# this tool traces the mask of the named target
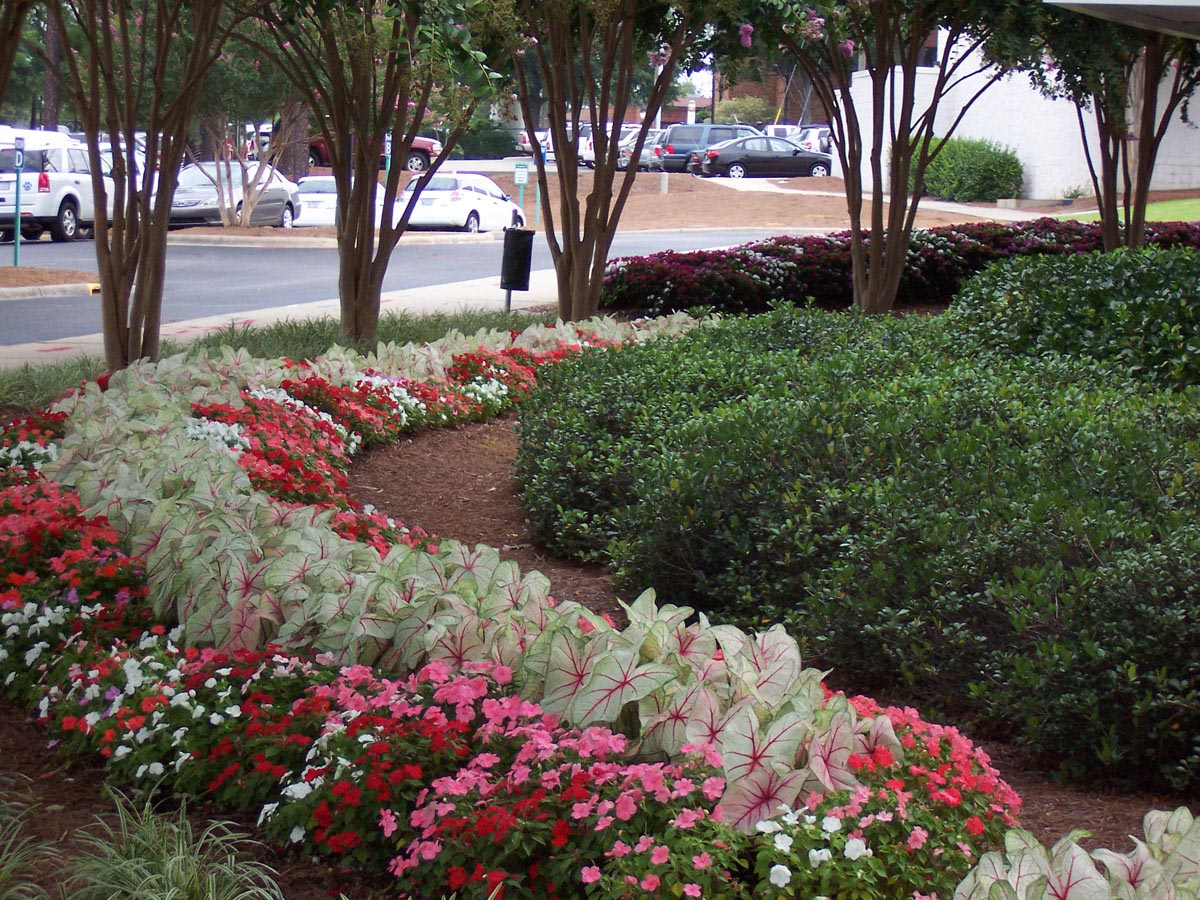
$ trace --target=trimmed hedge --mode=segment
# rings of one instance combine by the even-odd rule
[[[990,140],[965,138],[949,138],[926,168],[924,181],[925,193],[931,198],[950,201],[995,203],[1000,197],[1018,197],[1023,188],[1023,167],[1015,151]]]
[[[778,303],[810,304],[830,310],[852,306],[852,276],[848,232],[828,236],[776,237],[720,251],[665,252],[643,257],[624,257],[609,261],[600,308],[656,315],[701,308],[729,314],[763,313]],[[1044,218],[1028,222],[1007,224],[987,222],[950,226],[913,232],[907,267],[898,291],[896,307],[948,302],[960,289],[964,281],[992,263],[1012,257],[1090,253],[1103,248],[1098,224]],[[1146,243],[1151,246],[1200,248],[1200,223],[1175,222],[1147,224]]]
[[[1200,423],[1197,390],[1156,391],[1126,379],[1112,366],[1060,354],[1018,355],[981,351],[971,335],[939,316],[872,320],[785,308],[760,317],[725,321],[670,345],[591,353],[553,370],[521,409],[520,475],[539,536],[564,535],[562,550],[578,542],[592,558],[608,558],[625,584],[747,627],[782,620],[815,664],[831,668],[840,688],[877,693],[900,690],[908,700],[992,736],[1021,739],[1046,762],[1072,775],[1128,785],[1193,789],[1200,784]],[[1127,297],[1125,315],[1136,316],[1138,298]],[[1090,268],[1090,257],[1063,265]]]
[[[950,325],[984,347],[1010,355],[1073,354],[1111,363],[1126,375],[1168,388],[1200,384],[1200,253],[1189,249],[1146,248],[1068,258],[1039,257],[1009,261],[972,278],[957,297],[949,316]]]

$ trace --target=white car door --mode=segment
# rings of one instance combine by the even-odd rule
[[[51,151],[61,162],[63,172],[68,173],[70,182],[75,187],[79,200],[78,220],[91,223],[95,216],[95,196],[91,180],[90,167],[86,150],[72,147]],[[105,188],[108,211],[111,215],[112,193],[111,180],[105,178]]]

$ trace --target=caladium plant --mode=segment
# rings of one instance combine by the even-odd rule
[[[1098,849],[1089,854],[1077,842],[1087,833],[1074,830],[1047,850],[1030,833],[1014,828],[1006,834],[1004,852],[986,852],[955,891],[955,900],[1160,900],[1195,900],[1200,894],[1200,825],[1186,807],[1172,811],[1151,811],[1143,818],[1145,841],[1134,839],[1134,850],[1123,854],[1107,849]],[[1095,866],[1096,861],[1103,866],[1104,874]]]

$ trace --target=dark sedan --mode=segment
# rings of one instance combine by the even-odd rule
[[[688,162],[688,171],[706,176],[725,175],[734,178],[757,176],[792,177],[797,176],[827,177],[831,172],[831,157],[827,154],[805,150],[788,140],[775,137],[753,136],[730,140],[693,152]]]

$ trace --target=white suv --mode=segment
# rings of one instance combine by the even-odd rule
[[[58,132],[15,129],[0,125],[0,239],[11,239],[15,220],[19,218],[23,236],[36,237],[48,228],[54,241],[71,241],[77,239],[81,228],[93,226],[95,203],[86,145]],[[15,137],[24,137],[24,164],[20,174],[21,206],[18,217],[14,209],[17,178]],[[108,203],[112,202],[111,182],[106,191]]]

